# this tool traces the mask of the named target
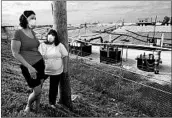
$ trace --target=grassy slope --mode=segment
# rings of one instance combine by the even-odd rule
[[[29,116],[39,116],[46,117],[55,116],[53,117],[70,116],[109,116],[113,117],[116,116],[139,116],[152,115],[147,112],[143,113],[143,110],[129,106],[123,103],[119,95],[117,99],[110,98],[109,96],[113,97],[116,93],[125,92],[123,91],[117,91],[116,86],[114,86],[116,83],[112,77],[99,72],[94,71],[90,67],[86,67],[80,64],[74,60],[70,60],[70,75],[71,81],[72,93],[78,95],[79,97],[73,101],[74,109],[74,113],[68,112],[63,109],[59,107],[55,110],[51,109],[48,105],[48,80],[44,83],[41,101],[41,106],[42,112],[38,114],[35,114],[34,111],[29,114]],[[1,112],[2,116],[13,117],[20,116],[24,116],[22,111],[26,104],[27,98],[31,90],[29,89],[20,72],[19,63],[12,57],[10,49],[10,42],[2,39],[1,42],[1,48],[2,52],[1,57],[1,64],[2,68],[1,77],[1,105]],[[152,114],[155,116],[170,116],[168,109],[166,114]],[[135,97],[136,95],[130,96]],[[128,88],[126,83],[126,87]],[[119,99],[120,101],[116,100]],[[120,86],[123,87],[125,86]]]
[[[107,68],[107,66],[94,65],[94,67],[91,65],[82,63],[78,64],[80,60],[71,60],[74,61],[71,65],[72,71],[71,75],[73,74],[75,77],[92,87],[96,90],[107,94],[112,97],[132,106],[132,107],[137,108],[143,111],[151,116],[172,116],[171,97],[171,95],[160,92],[151,88],[132,83],[126,80],[121,79],[110,75],[104,72],[103,71],[106,70],[106,72],[114,73],[119,76],[120,72],[120,71],[113,68]],[[132,80],[149,85],[154,87],[163,89],[167,91],[169,91],[172,89],[168,85],[162,86],[158,84],[150,82],[146,80],[142,80],[137,77],[137,80],[135,80],[137,75],[129,73],[126,71],[123,76]],[[98,71],[92,68],[96,68],[102,70],[104,70],[102,71]],[[77,61],[77,64],[74,62]]]

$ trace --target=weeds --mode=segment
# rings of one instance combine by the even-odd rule
[[[124,81],[121,79],[105,73],[93,69],[91,64],[88,66],[82,64],[84,60],[71,59],[69,65],[70,63],[70,78],[72,90],[72,94],[76,94],[81,97],[76,99],[73,102],[74,109],[73,114],[67,112],[59,107],[55,110],[51,109],[48,104],[48,87],[44,86],[43,89],[41,101],[41,113],[36,114],[34,111],[27,115],[23,114],[23,110],[26,104],[28,96],[31,92],[21,74],[20,70],[18,66],[18,62],[12,57],[10,50],[10,42],[3,39],[1,44],[2,52],[2,60],[1,64],[2,68],[1,77],[1,111],[2,117],[52,117],[65,117],[80,116],[85,117],[90,116],[100,117],[131,116],[159,116],[168,117],[172,116],[171,113],[170,97],[165,94],[159,93],[157,91],[149,89],[140,85],[134,84],[130,82]],[[111,72],[116,72],[116,70],[106,70],[106,68],[94,65],[94,67]]]

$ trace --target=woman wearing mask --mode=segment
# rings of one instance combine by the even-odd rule
[[[18,30],[17,30],[14,35],[14,37],[11,41],[11,48],[13,56],[21,63],[20,67],[23,75],[29,87],[33,89],[33,91],[29,96],[28,101],[26,107],[24,111],[27,112],[31,111],[30,110],[31,105],[35,100],[36,102],[36,111],[40,110],[39,109],[41,93],[42,86],[43,80],[45,76],[44,71],[45,66],[44,63],[42,56],[38,50],[39,42],[36,38],[34,32],[33,33],[33,29],[35,26],[36,20],[36,16],[34,12],[35,11],[24,11],[24,12],[20,17],[19,19],[20,25],[23,28]]]
[[[62,80],[64,76],[64,73],[68,72],[67,71],[67,64],[66,62],[68,58],[68,53],[66,49],[63,44],[59,42],[58,36],[56,31],[52,29],[51,28],[47,35],[47,41],[44,41],[46,42],[40,44],[39,50],[43,57],[45,62],[45,73],[48,78],[49,75],[50,79],[49,97],[49,104],[50,104],[52,108],[56,108],[55,106],[56,102],[56,98],[58,93],[58,86],[61,78]]]

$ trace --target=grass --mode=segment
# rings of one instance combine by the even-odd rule
[[[87,66],[83,65],[83,60],[70,59],[70,81],[73,95],[79,95],[73,102],[73,106],[74,108],[73,112],[69,112],[60,107],[55,110],[51,109],[48,104],[48,90],[49,82],[48,80],[44,83],[41,101],[41,113],[36,114],[33,110],[27,117],[68,117],[76,116],[87,117],[114,117],[118,116],[122,117],[133,116],[137,117],[142,116],[161,116],[165,117],[167,116],[171,116],[170,96],[166,95],[150,89],[128,82],[124,81],[121,79],[108,74],[103,73],[92,68],[95,67],[103,70],[105,68],[98,65],[91,65]],[[27,98],[31,91],[28,87],[21,73],[19,68],[19,64],[12,56],[10,49],[10,41],[3,39],[1,41],[1,51],[2,49],[1,58],[1,67],[2,65],[1,74],[1,111],[2,117],[19,117],[26,116],[23,114],[23,110],[26,104]],[[110,69],[105,69],[110,72],[114,72]],[[149,95],[145,93],[149,91]],[[162,99],[167,98],[164,100]]]
[[[75,60],[76,59],[72,60],[71,59],[71,63],[70,67],[74,70],[70,73],[72,74],[79,80],[94,88],[94,90],[105,93],[109,96],[124,102],[124,103],[129,104],[134,108],[138,108],[146,113],[151,116],[160,116],[167,117],[172,116],[171,97],[171,95],[153,89],[148,87],[136,84],[126,80],[123,80],[119,78],[108,74],[101,71],[95,71],[93,68],[95,68],[95,64],[92,68],[92,65],[86,66],[83,61],[79,64],[78,65],[79,60],[78,59],[76,64]],[[137,82],[141,82],[150,86],[158,88],[162,88],[165,90],[170,92],[171,88],[170,86],[166,85],[161,85],[154,83],[150,83],[150,82],[137,79]],[[135,80],[136,77],[133,79],[134,75],[131,75],[125,76],[126,71],[124,74],[125,77],[129,77],[129,79]],[[101,68],[102,71],[106,68]],[[99,68],[101,67],[96,67]]]
[[[19,68],[19,64],[12,56],[10,48],[10,41],[2,39],[1,50],[2,48],[1,62],[2,66],[1,73],[1,92],[2,90],[1,99],[1,111],[2,117],[19,117],[26,116],[24,113],[23,115],[23,110],[26,104],[28,96],[31,92],[31,91],[30,87],[29,89],[23,77]],[[60,112],[60,109],[55,111],[49,107],[48,103],[44,104],[41,104],[42,113],[36,114],[35,112],[31,112],[29,115],[28,113],[27,117],[46,116],[48,117],[53,116],[60,116],[58,117],[65,116],[70,116],[72,115],[68,114],[61,110]],[[44,94],[41,100],[44,101],[44,98],[47,102],[47,95],[45,98],[45,92],[43,92]],[[46,94],[47,92],[49,90],[46,90]]]

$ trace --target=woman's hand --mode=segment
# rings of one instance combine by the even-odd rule
[[[37,75],[35,74],[37,73],[36,69],[31,66],[29,66],[28,69],[30,74],[33,79],[36,79]]]

